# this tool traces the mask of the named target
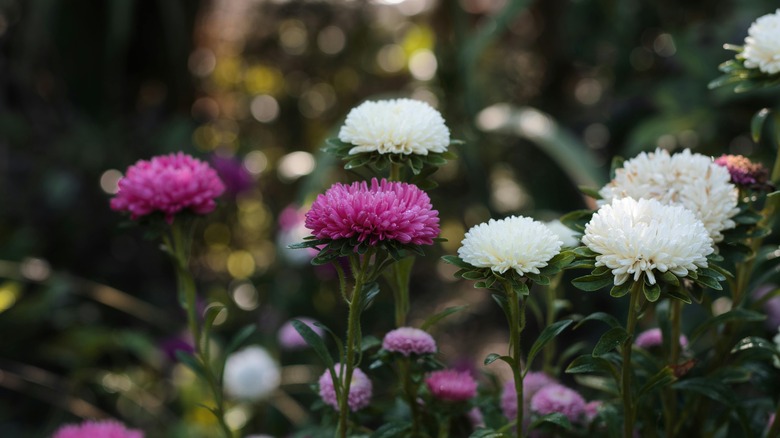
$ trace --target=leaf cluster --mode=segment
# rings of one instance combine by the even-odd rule
[[[312,265],[322,265],[332,262],[341,257],[345,257],[354,254],[362,255],[367,253],[372,246],[387,253],[395,262],[413,253],[421,256],[425,255],[421,245],[410,244],[406,244],[393,240],[380,241],[375,245],[371,245],[368,240],[359,241],[357,236],[345,239],[319,239],[314,236],[307,236],[304,241],[299,243],[288,245],[288,248],[295,249],[314,248],[320,253],[311,260]],[[433,239],[437,241],[441,239]]]
[[[488,267],[481,268],[472,266],[458,257],[450,255],[441,257],[446,262],[461,269],[453,274],[456,278],[461,278],[475,281],[474,288],[497,288],[503,290],[503,285],[507,282],[513,285],[513,290],[522,295],[528,295],[529,291],[525,284],[528,280],[540,285],[549,285],[552,277],[564,269],[575,260],[575,255],[568,251],[563,251],[549,260],[547,266],[540,268],[540,274],[526,273],[521,275],[512,269],[500,274]]]
[[[780,74],[768,74],[763,72],[757,68],[749,68],[745,66],[745,59],[742,53],[745,47],[736,45],[724,45],[724,49],[735,51],[736,54],[734,58],[719,65],[718,69],[724,74],[709,83],[708,88],[713,89],[728,85],[736,84],[734,92],[739,93],[769,87],[780,85]]]

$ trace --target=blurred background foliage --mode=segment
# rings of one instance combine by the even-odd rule
[[[84,417],[116,416],[148,431],[148,436],[209,436],[210,414],[197,406],[202,393],[183,369],[163,353],[185,328],[185,319],[176,302],[172,265],[139,227],[122,227],[124,219],[107,207],[122,171],[139,159],[179,150],[219,163],[234,184],[217,211],[200,222],[192,261],[205,307],[216,300],[229,308],[218,321],[217,342],[253,321],[262,329],[252,341],[270,348],[285,365],[284,389],[262,406],[235,405],[229,416],[236,429],[282,435],[308,421],[307,407],[314,398],[308,385],[320,371],[313,356],[278,351],[275,334],[282,322],[294,316],[313,316],[341,333],[345,313],[331,271],[315,268],[283,246],[304,237],[299,220],[307,202],[334,182],[357,178],[319,150],[326,137],[334,136],[348,110],[369,97],[412,97],[430,102],[442,112],[454,138],[465,140],[456,160],[435,174],[440,186],[429,193],[442,218],[442,236],[450,240],[418,260],[412,282],[412,324],[449,305],[470,304],[469,308],[434,328],[444,362],[479,368],[485,353],[503,348],[506,333],[487,294],[455,282],[438,256],[455,252],[466,229],[488,218],[522,213],[545,221],[589,204],[576,186],[598,187],[607,181],[610,158],[655,148],[691,148],[706,154],[736,153],[770,164],[775,151],[750,140],[749,121],[756,109],[772,105],[771,95],[759,91],[736,96],[727,89],[707,91],[706,83],[718,76],[717,65],[730,58],[722,43],[741,44],[752,20],[775,9],[774,0],[619,0],[374,0],[370,1],[184,0],[0,0],[0,334],[0,428],[5,436],[47,436],[60,423]],[[379,336],[392,326],[391,297],[383,295],[365,317],[366,331]],[[613,304],[573,291],[568,312],[584,314]]]

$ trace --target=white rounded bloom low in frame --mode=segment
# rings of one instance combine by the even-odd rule
[[[748,35],[745,39],[744,49],[741,55],[745,58],[744,65],[748,68],[757,68],[761,71],[768,74],[775,74],[780,72],[780,8],[773,14],[768,14],[758,18],[750,27],[748,31]]]
[[[502,274],[512,268],[521,276],[527,273],[540,274],[539,269],[547,266],[548,261],[559,253],[562,243],[556,234],[549,230],[545,224],[524,216],[511,216],[500,220],[491,219],[486,223],[479,224],[473,227],[466,233],[458,252],[459,257],[465,262],[475,267],[482,268],[489,268],[493,271]]]
[[[431,152],[441,153],[446,151],[450,143],[450,133],[440,113],[426,102],[403,98],[389,100],[367,101],[352,109],[347,116],[345,123],[340,130],[338,137],[341,141],[355,145],[349,152],[350,155],[368,152],[403,154],[427,155]]]
[[[738,213],[738,190],[730,181],[730,175],[727,169],[714,163],[713,158],[700,154],[694,154],[688,149],[673,155],[662,149],[656,149],[655,152],[643,152],[631,159],[624,162],[623,167],[616,170],[615,178],[598,192],[602,196],[601,205],[608,204],[614,200],[630,197],[636,199],[644,198],[657,200],[663,204],[682,206],[692,211],[702,222],[713,241],[717,243],[723,240],[722,231],[733,228],[737,225],[731,218]]]
[[[279,365],[264,348],[257,346],[251,346],[232,354],[227,358],[224,369],[224,385],[226,393],[235,398],[244,400],[255,401],[264,399],[271,395],[279,386],[281,381],[281,373]]]
[[[623,284],[631,277],[637,282],[644,273],[650,284],[656,284],[655,273],[671,272],[679,277],[686,277],[689,272],[708,266],[706,257],[713,252],[712,241],[702,223],[692,212],[681,206],[673,205],[665,205],[653,199],[641,199],[623,198],[603,206],[595,213],[586,227],[582,242],[591,250],[599,254],[596,258],[596,266],[605,266],[613,272],[615,285]]]

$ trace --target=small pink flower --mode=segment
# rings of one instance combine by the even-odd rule
[[[369,185],[364,181],[346,185],[337,183],[330,187],[325,193],[318,196],[306,216],[306,226],[318,239],[348,239],[356,237],[358,242],[367,242],[374,246],[382,242],[393,241],[404,244],[431,245],[440,232],[438,211],[433,210],[428,195],[415,185],[398,182],[378,181],[375,177]]]
[[[441,370],[430,373],[425,382],[429,390],[434,397],[441,400],[449,402],[458,402],[467,400],[476,397],[477,383],[470,373],[453,370]]]
[[[603,402],[599,400],[588,402],[585,406],[585,418],[587,423],[591,423],[597,416],[603,405]]]
[[[635,343],[639,348],[648,349],[652,347],[661,346],[663,341],[661,328],[651,328],[639,334],[635,339]],[[686,336],[681,334],[679,340],[680,346],[684,348],[688,346],[688,340]]]
[[[325,330],[313,324],[318,321],[311,318],[303,317],[298,317],[285,322],[280,328],[277,335],[278,342],[283,349],[290,350],[296,350],[308,347],[308,345],[304,339],[292,325],[292,320],[297,320],[303,323],[313,330],[318,336],[323,337]]]
[[[572,422],[578,421],[585,413],[585,401],[581,395],[575,391],[569,388],[559,384],[555,384],[546,386],[538,391],[531,399],[530,404],[531,411],[541,415],[545,415],[553,413],[560,413],[564,415]]]
[[[526,408],[534,394],[544,387],[549,385],[559,383],[555,379],[542,372],[532,372],[527,373],[523,380],[523,394],[524,404]],[[517,418],[517,395],[513,379],[505,383],[502,393],[501,400],[501,405],[502,411],[506,417],[511,420]]]
[[[353,371],[348,398],[348,404],[351,411],[355,412],[367,406],[370,402],[372,395],[372,384],[368,377],[361,370],[356,368]],[[319,379],[319,394],[323,401],[338,411],[339,409],[338,401],[333,383],[332,377],[329,370],[326,370]],[[345,369],[341,364],[337,363],[335,368],[337,379]]]
[[[89,420],[79,424],[71,424],[60,427],[51,438],[144,438],[144,434],[141,430],[128,429],[120,422],[113,420],[107,420],[97,421]]]
[[[224,185],[215,172],[208,164],[183,153],[153,157],[150,161],[141,160],[128,168],[125,176],[118,181],[118,191],[109,204],[114,211],[128,211],[133,220],[157,211],[164,213],[167,222],[172,224],[175,213],[188,209],[197,214],[207,214],[216,208],[215,198],[223,193]]]
[[[387,333],[383,340],[382,348],[391,352],[396,352],[408,357],[412,354],[420,355],[437,353],[437,346],[435,340],[430,334],[423,330],[410,327],[401,327]]]
[[[714,163],[727,168],[731,176],[731,182],[737,186],[746,187],[760,187],[764,186],[768,183],[769,175],[767,170],[761,163],[754,163],[747,158],[741,155],[729,155],[725,154],[715,160]]]

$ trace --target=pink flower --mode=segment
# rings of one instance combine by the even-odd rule
[[[441,400],[449,402],[458,402],[467,400],[476,396],[477,383],[470,373],[453,370],[441,370],[430,373],[425,382],[429,390],[434,397]]]
[[[557,384],[557,380],[549,376],[543,372],[532,372],[527,373],[523,380],[523,394],[524,404],[526,408],[534,394],[544,387],[553,384]],[[513,379],[505,383],[502,393],[501,400],[501,405],[502,411],[507,418],[511,420],[517,418],[517,395]]]
[[[208,164],[183,153],[153,157],[150,161],[141,160],[128,168],[124,177],[119,180],[117,193],[111,200],[111,208],[116,211],[128,211],[134,220],[142,216],[158,211],[164,213],[167,222],[172,223],[174,215],[180,211],[188,209],[198,214],[205,214],[213,211],[216,206],[214,199],[224,193],[224,185],[215,172]]]
[[[581,395],[575,391],[569,388],[559,384],[554,384],[546,386],[538,391],[531,399],[530,404],[531,411],[541,415],[545,415],[557,412],[563,414],[572,422],[578,421],[585,413],[585,401]]]
[[[218,155],[213,155],[211,159],[211,164],[216,171],[219,177],[224,184],[227,192],[234,196],[242,193],[252,188],[255,182],[253,177],[240,160],[234,157],[225,157]]]
[[[79,424],[71,424],[60,427],[51,437],[54,438],[144,438],[144,434],[141,430],[128,429],[120,422],[113,420],[105,420],[97,421],[89,420]]]
[[[374,177],[369,188],[365,181],[346,185],[337,183],[330,187],[325,193],[318,196],[306,216],[306,226],[318,239],[348,239],[356,237],[358,242],[367,241],[371,246],[387,241],[395,241],[403,244],[430,245],[440,232],[438,211],[433,210],[428,195],[414,185],[398,182],[378,181]]]
[[[396,352],[408,357],[412,354],[422,355],[423,354],[431,354],[436,353],[437,349],[436,342],[430,334],[423,330],[410,327],[401,327],[387,333],[383,339],[382,348],[391,352]]]
[[[635,342],[636,345],[641,348],[646,349],[657,346],[661,346],[663,342],[662,336],[662,332],[660,328],[651,328],[641,333],[636,337]],[[679,342],[681,347],[685,348],[688,344],[688,338],[684,335],[680,335]]]
[[[348,404],[351,411],[355,412],[367,406],[370,402],[372,395],[372,384],[368,377],[361,370],[356,368],[353,371],[348,398]],[[325,403],[332,406],[335,410],[339,410],[338,401],[333,383],[332,377],[329,370],[325,370],[319,380],[319,392],[320,396]],[[336,375],[339,379],[344,368],[341,364],[337,363],[335,366]]]
[[[588,423],[591,423],[597,416],[603,405],[603,402],[599,400],[588,402],[585,406],[585,418]]]
[[[768,183],[769,175],[767,170],[761,163],[753,163],[747,158],[741,155],[729,155],[725,154],[715,160],[714,163],[727,168],[731,176],[731,182],[736,185],[743,187],[753,187],[757,186],[762,187]]]
[[[308,347],[308,345],[304,339],[292,325],[292,320],[297,320],[305,324],[321,337],[325,334],[325,330],[313,324],[318,321],[311,318],[303,317],[298,317],[285,322],[279,329],[277,336],[278,341],[281,347],[287,350],[296,350]]]

